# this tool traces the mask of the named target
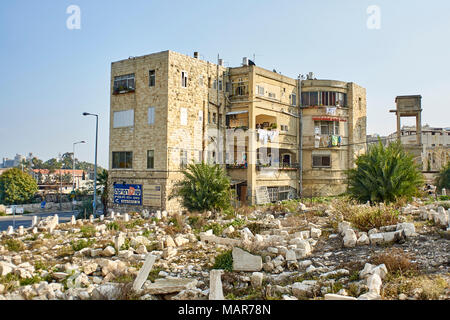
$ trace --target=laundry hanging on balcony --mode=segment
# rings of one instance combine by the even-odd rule
[[[326,110],[326,114],[329,115],[336,115],[336,112],[337,108],[335,107],[327,107]]]
[[[279,133],[278,131],[270,131],[263,129],[257,129],[257,132],[259,136],[259,139],[262,143],[264,145],[270,140],[272,143],[278,137]]]

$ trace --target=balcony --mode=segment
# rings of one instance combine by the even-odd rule
[[[135,88],[131,87],[125,87],[121,86],[119,87],[115,87],[113,90],[113,94],[115,95],[129,93],[135,92]]]
[[[343,143],[343,137],[339,135],[316,135],[314,141],[314,147],[317,148],[339,148]]]

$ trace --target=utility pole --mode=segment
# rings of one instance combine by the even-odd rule
[[[302,81],[304,77],[301,73],[298,77],[297,81],[298,89],[298,98],[299,122],[299,149],[298,153],[299,165],[299,187],[298,194],[301,200],[303,197],[303,151],[302,153],[303,145],[303,129],[302,106]]]

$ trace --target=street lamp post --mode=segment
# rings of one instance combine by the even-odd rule
[[[96,131],[95,150],[95,155],[94,174],[94,187],[93,206],[93,210],[94,216],[96,213],[96,200],[97,175],[97,151],[98,131],[98,115],[85,112],[84,111],[83,116],[86,116],[91,115],[96,117]]]

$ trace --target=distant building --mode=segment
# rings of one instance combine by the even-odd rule
[[[4,158],[3,159],[1,165],[0,163],[0,168],[10,168],[18,166],[23,162],[21,161],[27,161],[32,159],[33,158],[33,154],[32,153],[28,153],[30,154],[26,157],[17,153],[14,159]]]
[[[63,176],[68,175],[72,176],[70,182],[62,182],[62,193],[70,193],[73,188],[73,176],[75,179],[75,190],[86,189],[92,181],[89,177],[89,175],[86,171],[82,170],[61,169],[61,170],[58,169],[51,172],[47,169],[33,169],[32,174],[34,178],[38,183],[40,189],[47,189],[46,187],[56,187],[58,188],[60,180]],[[56,183],[48,183],[48,181],[52,181]]]
[[[423,170],[426,171],[440,171],[450,159],[450,128],[446,128],[432,127],[428,125],[423,126],[421,131],[422,151],[421,158],[422,156]],[[411,145],[416,143],[417,139],[416,126],[404,126],[401,128],[400,139],[403,145]],[[394,141],[398,133],[395,132],[389,135],[390,141]]]

